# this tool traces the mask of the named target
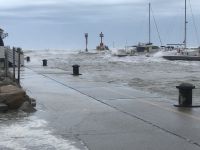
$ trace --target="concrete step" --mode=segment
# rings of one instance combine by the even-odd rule
[[[0,103],[0,112],[4,112],[8,110],[8,105],[3,103]]]

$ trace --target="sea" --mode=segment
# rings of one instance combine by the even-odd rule
[[[88,81],[97,81],[101,82],[114,83],[131,87],[133,88],[162,95],[162,96],[172,100],[177,100],[178,91],[176,87],[182,83],[191,83],[196,87],[193,91],[194,100],[198,102],[198,98],[200,95],[200,61],[170,61],[161,57],[167,55],[174,54],[174,51],[160,51],[156,53],[152,54],[148,57],[145,55],[128,56],[124,57],[118,57],[112,54],[114,53],[109,51],[105,52],[99,52],[92,50],[88,52],[84,52],[84,50],[39,50],[37,51],[28,51],[24,54],[33,58],[32,63],[36,65],[41,65],[42,59],[48,59],[48,67],[59,68],[68,71],[72,71],[72,65],[77,64],[80,66],[80,71]]]

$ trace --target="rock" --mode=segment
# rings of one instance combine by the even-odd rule
[[[0,112],[4,112],[8,110],[8,105],[4,104],[5,103],[0,103]]]
[[[19,109],[25,112],[31,113],[29,112],[35,112],[36,110],[32,105],[30,102],[26,101],[25,101]]]
[[[4,110],[4,108],[7,109],[18,109],[22,110],[26,112],[34,112],[37,110],[34,108],[36,105],[36,100],[31,98],[28,95],[27,96],[25,91],[17,86],[12,85],[8,85],[6,86],[1,86],[0,89],[0,103],[2,106],[2,108],[0,104],[0,109]]]
[[[16,86],[18,85],[9,78],[3,78],[1,79],[0,77],[0,86],[10,85],[14,85]]]
[[[9,109],[16,109],[20,107],[25,101],[26,100],[25,97],[26,94],[25,91],[20,88],[16,86],[10,85],[6,85],[8,86],[2,86],[0,89],[0,102],[2,102],[6,104],[7,104]]]
[[[36,107],[36,100],[32,98],[29,100],[31,101],[31,105],[34,107]]]
[[[34,107],[36,107],[36,100],[32,98],[31,98],[27,95],[25,95],[25,97],[26,101],[27,101]]]

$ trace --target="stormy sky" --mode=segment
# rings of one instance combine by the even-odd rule
[[[160,45],[160,42],[153,17],[154,16],[163,45],[170,43],[182,43],[184,38],[184,0],[153,0],[149,1],[145,0],[67,0],[0,0],[0,27],[10,34],[4,41],[6,45],[22,47],[22,49],[84,49],[85,45],[84,33],[89,33],[89,48],[91,49],[96,47],[99,43],[99,33],[103,32],[105,36],[104,40],[105,44],[112,48],[124,47],[126,43],[129,45],[134,45],[140,42],[148,42],[148,3],[151,2],[153,15],[151,17],[152,22],[151,26],[152,32],[151,38],[153,43]],[[200,0],[187,0],[188,16],[188,46],[199,46],[200,22],[200,11],[197,9],[200,8]]]

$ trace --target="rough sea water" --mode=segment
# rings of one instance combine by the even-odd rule
[[[1,116],[0,121],[1,119],[0,132],[1,136],[0,141],[0,149],[3,150],[39,150],[37,149],[46,150],[80,150],[74,146],[73,147],[73,142],[71,142],[60,137],[53,135],[50,130],[46,129],[48,124],[45,120],[38,119],[37,117],[31,116],[22,116],[22,111],[21,113],[19,112],[14,114],[9,112],[7,116],[1,114]],[[21,116],[16,116],[16,115],[20,115]]]
[[[121,85],[129,86],[135,89],[138,89],[158,94],[168,99],[177,101],[178,97],[178,91],[175,87],[184,82],[194,84],[196,88],[193,91],[193,98],[195,102],[200,102],[198,98],[200,95],[200,61],[173,61],[165,60],[162,56],[167,54],[168,56],[171,52],[165,52],[161,51],[151,55],[149,58],[144,55],[134,56],[119,57],[115,56],[110,52],[97,52],[92,50],[88,53],[75,51],[53,50],[44,50],[42,51],[30,51],[25,54],[33,58],[32,63],[35,63],[35,65],[41,65],[41,61],[44,59],[48,59],[48,67],[59,68],[63,70],[71,72],[72,68],[72,65],[76,64],[80,65],[80,72],[85,75],[81,77],[85,80],[120,84]]]
[[[198,98],[200,95],[200,61],[171,61],[163,59],[162,56],[167,53],[161,51],[151,55],[149,58],[144,55],[134,56],[120,57],[114,56],[109,52],[98,52],[92,51],[89,53],[80,52],[60,51],[51,51],[47,50],[45,51],[30,52],[26,55],[33,57],[36,65],[40,65],[43,58],[48,59],[48,67],[59,68],[68,71],[72,71],[72,65],[76,64],[80,65],[80,72],[85,75],[81,77],[86,80],[91,81],[95,81],[120,84],[121,85],[129,86],[133,88],[158,94],[169,99],[173,100],[177,100],[178,96],[178,91],[175,87],[184,82],[193,83],[197,87],[193,91],[194,100],[198,102]]]
[[[178,91],[175,87],[183,82],[193,83],[196,87],[193,91],[193,98],[196,103],[200,103],[200,62],[176,61],[169,61],[162,58],[165,53],[161,52],[156,53],[149,57],[143,55],[122,57],[113,56],[111,52],[98,52],[92,51],[88,53],[75,51],[53,50],[44,50],[40,51],[29,51],[25,52],[25,56],[30,56],[32,67],[40,65],[43,59],[48,59],[48,67],[53,68],[58,68],[72,73],[72,65],[76,64],[80,65],[80,73],[84,74],[80,77],[89,82],[93,81],[100,82],[115,83],[115,84],[127,86],[144,91],[157,94],[166,99],[177,101],[178,99]],[[9,112],[4,114],[0,114],[0,150],[36,150],[40,149],[45,150],[76,150],[84,148],[78,148],[72,141],[74,140],[67,140],[62,137],[54,135],[52,130],[48,128],[48,122],[37,117],[34,113],[30,115],[22,112]],[[44,110],[39,109],[37,113]]]

